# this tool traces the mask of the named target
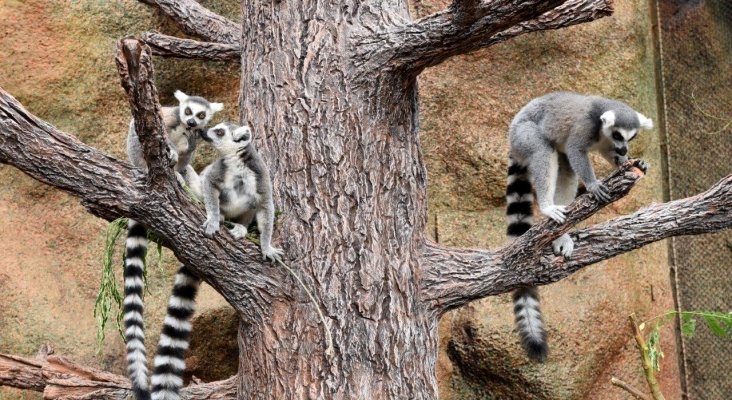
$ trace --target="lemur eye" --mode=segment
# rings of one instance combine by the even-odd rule
[[[225,133],[223,129],[217,129],[215,132],[215,134],[219,137],[223,137]]]
[[[205,118],[206,115],[205,112],[200,112],[196,115],[197,117],[197,118],[201,119],[201,120]]]
[[[614,140],[621,141],[624,139],[622,135],[619,132],[615,131],[617,132],[613,132],[612,136]]]
[[[187,107],[184,112],[186,116],[187,114],[188,116],[192,114],[192,112],[190,108],[188,107]]]

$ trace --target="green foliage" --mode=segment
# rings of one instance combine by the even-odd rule
[[[650,332],[647,338],[648,355],[655,371],[660,371],[660,361],[663,357],[663,353],[660,347],[660,328],[667,323],[673,320],[675,316],[680,316],[681,329],[681,333],[684,337],[691,338],[696,333],[697,319],[700,318],[715,335],[721,338],[728,338],[732,339],[732,312],[728,313],[708,311],[677,311],[673,310],[652,318],[640,324],[639,328],[643,330],[647,322],[656,321],[654,329]]]
[[[107,229],[102,265],[102,278],[95,303],[94,315],[97,320],[97,352],[101,352],[105,336],[105,330],[113,309],[116,313],[115,320],[119,334],[124,340],[124,333],[122,327],[122,307],[123,297],[118,288],[113,266],[114,254],[118,240],[127,229],[128,218],[118,218],[110,223]],[[153,232],[147,231],[147,237],[148,241],[156,243],[158,269],[162,271],[162,265],[164,258],[162,242]],[[143,278],[147,288],[147,268],[143,268]],[[148,253],[142,258],[146,266]]]
[[[127,222],[127,218],[119,218],[110,223],[107,229],[102,266],[102,277],[98,294],[95,301],[94,316],[98,320],[97,333],[97,340],[98,352],[101,352],[103,342],[105,338],[105,328],[111,312],[114,303],[118,311],[121,307],[122,303],[122,297],[117,287],[117,283],[112,265],[116,241],[122,233],[126,231]],[[116,317],[118,329],[122,335],[121,326],[121,314],[118,312]]]
[[[660,347],[660,325],[657,324],[654,328],[649,335],[647,342],[648,350],[648,354],[654,371],[660,372],[660,361],[664,356],[664,355]]]

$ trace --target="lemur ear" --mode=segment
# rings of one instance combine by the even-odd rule
[[[189,96],[179,90],[177,90],[174,92],[174,96],[179,102],[183,102],[187,100]]]
[[[640,127],[648,130],[653,129],[654,125],[652,119],[650,119],[639,113],[637,113],[638,118],[640,123]]]
[[[614,111],[610,110],[602,114],[600,117],[603,127],[603,128],[607,128],[612,127],[615,123],[615,115]]]
[[[224,108],[224,107],[223,103],[210,103],[210,106],[213,113],[219,112],[223,110]]]
[[[246,126],[244,126],[237,128],[232,134],[233,140],[235,141],[246,140],[251,139],[251,131],[250,127]],[[245,139],[245,135],[246,136],[250,137],[247,139]]]

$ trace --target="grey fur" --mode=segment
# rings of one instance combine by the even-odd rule
[[[194,192],[200,196],[200,184],[198,175],[190,165],[195,153],[199,137],[215,113],[223,109],[223,105],[219,103],[211,103],[202,97],[194,96],[189,96],[177,90],[175,96],[179,101],[179,105],[174,107],[162,107],[161,112],[167,135],[168,149],[170,160],[181,181],[186,183]],[[129,124],[127,143],[128,160],[136,167],[146,171],[147,167],[144,159],[141,145],[134,126],[134,119]],[[198,118],[201,112],[205,113],[205,118]]]
[[[641,128],[652,129],[652,121],[621,102],[597,96],[588,96],[567,92],[556,92],[534,99],[521,109],[512,121],[509,131],[510,149],[507,194],[508,237],[513,238],[526,232],[533,225],[532,210],[532,185],[542,213],[560,223],[566,219],[565,206],[571,203],[575,197],[579,176],[589,191],[602,201],[609,201],[607,189],[596,177],[588,156],[590,151],[598,151],[610,164],[619,165],[628,160],[628,142],[633,139]],[[524,348],[533,360],[543,362],[549,353],[537,288],[525,287],[514,292],[514,310],[517,328]],[[570,258],[574,249],[574,243],[569,235],[564,234],[551,244],[555,254]]]
[[[254,147],[251,131],[248,127],[242,127],[229,123],[221,123],[207,131],[203,138],[215,148],[221,157],[205,168],[201,175],[203,196],[207,217],[203,227],[206,235],[210,236],[219,231],[220,221],[226,219],[234,223],[231,233],[237,238],[242,238],[246,235],[248,225],[256,219],[260,236],[260,246],[264,258],[274,260],[282,255],[282,251],[271,244],[274,221],[274,208],[270,176],[266,165]]]
[[[563,222],[565,218],[564,206],[575,197],[564,194],[554,197],[560,193],[575,193],[577,174],[589,191],[601,200],[609,200],[607,189],[596,177],[588,156],[590,151],[596,151],[615,166],[627,161],[628,141],[633,139],[641,127],[651,127],[652,122],[622,102],[597,96],[587,96],[569,92],[555,92],[532,100],[520,110],[512,122],[509,131],[511,154],[518,164],[527,166],[535,189],[540,210],[545,215],[559,222]],[[560,156],[566,157],[569,168],[560,168]],[[620,140],[612,139],[615,132],[622,136]]]

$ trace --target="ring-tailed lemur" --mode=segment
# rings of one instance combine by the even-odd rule
[[[124,278],[125,284],[124,317],[128,367],[128,372],[136,398],[140,400],[147,400],[151,398],[148,382],[148,372],[144,339],[143,302],[145,256],[147,249],[147,231],[142,225],[130,219],[128,223],[128,233],[126,244]],[[166,130],[171,161],[180,180],[186,183],[196,194],[200,195],[200,184],[198,175],[189,164],[193,157],[199,136],[214,114],[224,109],[222,103],[211,103],[202,97],[189,96],[180,91],[176,91],[175,96],[179,103],[178,107],[162,107],[162,115]],[[152,399],[166,398],[166,387],[157,384],[163,375],[179,367],[183,361],[182,353],[185,349],[180,341],[185,341],[187,348],[187,335],[191,325],[187,321],[193,311],[193,301],[198,283],[183,265],[177,276],[171,298],[158,352],[167,361],[158,368],[159,358],[155,360],[155,373],[152,378],[153,390]],[[133,121],[130,123],[127,142],[128,157],[133,166],[146,171],[147,167]],[[165,337],[167,342],[163,343]]]
[[[206,235],[211,236],[219,230],[220,221],[224,219],[235,222],[230,232],[236,239],[243,238],[247,233],[247,227],[255,218],[260,234],[260,246],[264,258],[274,260],[281,257],[282,250],[271,245],[274,220],[274,207],[272,195],[272,186],[267,167],[254,147],[250,128],[229,123],[221,123],[208,130],[202,138],[215,148],[221,157],[205,168],[201,175],[203,195],[207,218],[203,226]]]
[[[567,92],[556,92],[534,99],[521,109],[512,121],[509,131],[510,152],[508,174],[507,200],[508,238],[514,238],[526,232],[532,226],[532,185],[536,193],[538,206],[542,214],[560,223],[565,221],[566,206],[575,199],[579,175],[588,191],[602,201],[610,200],[607,188],[596,177],[588,156],[589,151],[597,151],[611,164],[618,166],[628,161],[628,142],[634,139],[640,129],[653,129],[652,121],[621,102],[597,96],[588,96]],[[544,362],[548,352],[546,335],[539,305],[538,290],[532,286],[516,290],[513,297],[516,322],[523,346],[531,359]],[[554,253],[569,258],[575,245],[569,235],[564,234],[552,243]]]

